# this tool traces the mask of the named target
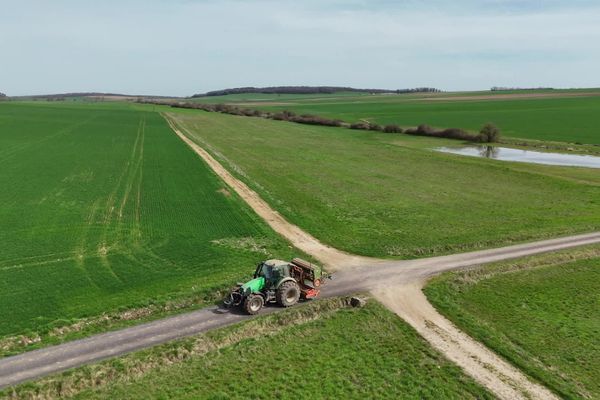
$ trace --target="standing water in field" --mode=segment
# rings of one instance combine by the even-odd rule
[[[462,147],[441,147],[433,150],[442,152],[468,156],[479,157],[508,161],[522,162],[538,164],[566,166],[574,166],[592,168],[600,168],[600,157],[596,156],[557,153],[541,152],[492,146],[466,146]]]

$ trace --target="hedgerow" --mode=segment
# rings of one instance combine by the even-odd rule
[[[383,127],[379,124],[366,121],[355,122],[349,125],[338,119],[330,119],[310,114],[298,115],[292,111],[284,110],[274,113],[265,112],[254,109],[243,108],[227,104],[208,104],[188,102],[173,102],[149,100],[142,100],[139,102],[160,105],[166,105],[177,108],[197,109],[209,112],[216,112],[239,116],[258,117],[304,124],[338,127],[345,127],[357,130],[365,130],[389,133],[405,133],[410,135],[436,137],[483,143],[499,142],[501,136],[499,128],[490,123],[484,125],[478,134],[471,133],[465,130],[458,128],[435,129],[428,125],[422,124],[417,127],[404,130],[396,124],[390,124]]]

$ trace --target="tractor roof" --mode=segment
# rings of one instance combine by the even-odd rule
[[[270,259],[265,261],[264,260],[264,264],[268,265],[272,267],[276,267],[285,266],[289,265],[289,262],[281,260],[275,259]]]

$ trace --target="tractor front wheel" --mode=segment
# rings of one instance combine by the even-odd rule
[[[260,295],[254,294],[250,294],[246,299],[243,306],[244,310],[249,314],[254,315],[258,313],[262,308],[264,304],[264,300],[262,296]]]
[[[282,284],[277,291],[276,297],[277,303],[284,307],[288,307],[292,306],[297,303],[300,297],[300,289],[297,283],[293,281],[287,281]]]

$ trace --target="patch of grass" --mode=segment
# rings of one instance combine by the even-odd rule
[[[412,258],[506,245],[517,242],[598,229],[600,223],[600,178],[595,170],[522,164],[441,154],[427,149],[434,144],[443,145],[449,140],[301,125],[284,122],[189,110],[170,114],[191,138],[204,147],[253,188],[289,220],[327,243],[350,252],[373,256]]]
[[[94,319],[103,314],[117,314],[132,308],[166,310],[169,303],[188,304],[187,299],[210,299],[214,292],[250,273],[259,260],[270,257],[287,258],[297,253],[264,223],[233,193],[223,192],[224,186],[212,172],[171,130],[159,114],[134,109],[125,104],[105,103],[89,104],[70,102],[58,105],[39,102],[22,104],[0,103],[0,219],[0,337],[22,334],[32,337],[53,332],[56,328]]]
[[[128,398],[229,399],[365,398],[438,399],[489,399],[493,397],[455,366],[429,347],[412,328],[371,299],[363,309],[345,308],[338,298],[311,303],[245,323],[92,366],[82,368],[37,382],[18,386],[14,393],[26,399],[42,393],[47,398],[72,395],[78,399]]]
[[[586,249],[541,256],[501,263],[470,271],[448,273],[433,279],[425,289],[425,293],[436,308],[466,332],[498,353],[564,398],[573,399],[600,397],[600,316],[598,312],[600,305],[600,247],[594,246]]]

